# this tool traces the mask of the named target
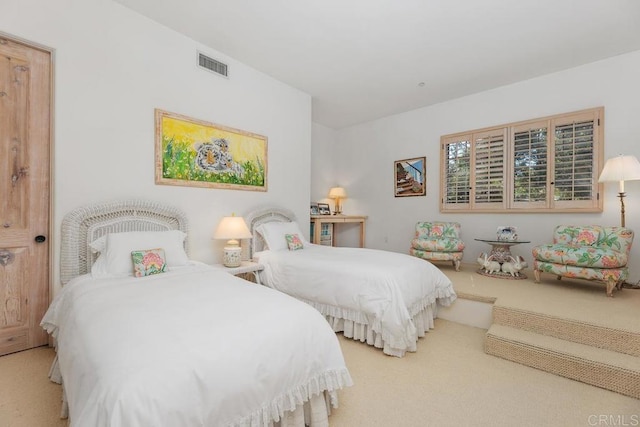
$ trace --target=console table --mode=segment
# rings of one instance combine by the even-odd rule
[[[511,247],[519,244],[530,243],[530,241],[525,241],[521,240],[511,241],[488,239],[476,239],[474,240],[490,244],[492,248],[488,256],[488,258],[499,263],[502,267],[503,262],[510,262],[513,256],[510,251]],[[511,278],[524,279],[527,277],[523,273],[517,272],[514,277],[510,273],[502,271],[490,273],[480,268],[477,272],[480,274],[492,277],[501,278]]]
[[[368,216],[338,215],[311,215],[310,220],[314,227],[312,239],[312,243],[317,244],[321,244],[321,232],[322,224],[332,224],[331,237],[331,246],[337,246],[336,242],[334,225],[348,223],[356,223],[360,225],[360,248],[364,247],[365,237],[365,222]]]

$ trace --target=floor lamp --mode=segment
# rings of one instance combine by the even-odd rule
[[[599,177],[598,182],[619,182],[619,192],[618,197],[620,198],[621,208],[621,226],[625,228],[625,212],[624,197],[626,196],[624,188],[624,182],[631,180],[640,180],[640,163],[636,157],[631,155],[621,155],[619,156],[608,159]]]

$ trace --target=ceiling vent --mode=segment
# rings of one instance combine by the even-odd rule
[[[209,71],[228,78],[228,68],[227,64],[225,64],[212,58],[205,55],[199,52],[198,53],[198,66]]]

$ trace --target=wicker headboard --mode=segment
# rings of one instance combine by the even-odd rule
[[[133,231],[163,231],[177,229],[187,234],[184,244],[188,254],[188,225],[185,214],[179,209],[156,202],[140,200],[130,200],[88,205],[71,211],[63,218],[61,233],[61,259],[60,272],[62,286],[75,277],[89,272],[98,254],[93,253],[89,246],[94,240],[109,233]]]
[[[245,220],[251,231],[252,237],[250,245],[246,246],[243,246],[243,254],[245,259],[252,259],[254,253],[261,251],[265,249],[265,243],[261,236],[256,232],[256,228],[260,225],[269,222],[288,222],[295,221],[295,216],[292,211],[284,208],[272,207],[265,207],[254,210],[245,216]]]

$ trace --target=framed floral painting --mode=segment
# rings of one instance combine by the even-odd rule
[[[267,191],[267,137],[157,109],[155,109],[155,151],[156,161],[155,180],[156,184],[259,191]]]

